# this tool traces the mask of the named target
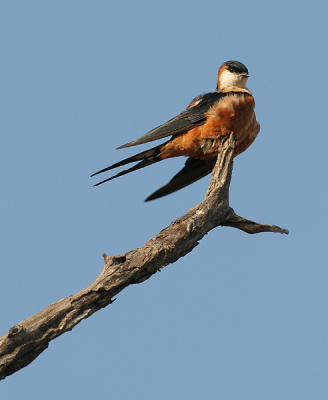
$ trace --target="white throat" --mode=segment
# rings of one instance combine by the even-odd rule
[[[240,75],[240,74],[233,72],[228,71],[230,70],[224,70],[220,76],[219,88],[223,90],[225,90],[235,88],[246,88],[246,85],[248,77]]]

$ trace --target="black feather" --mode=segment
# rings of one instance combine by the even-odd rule
[[[155,128],[137,139],[121,146],[117,149],[133,146],[163,138],[168,136],[181,134],[188,131],[193,128],[204,124],[206,120],[205,113],[215,102],[231,93],[219,92],[211,92],[195,98],[200,101],[196,105],[186,109],[177,116],[156,128]]]
[[[156,191],[145,200],[146,201],[153,200],[164,196],[174,192],[200,179],[208,174],[212,171],[214,167],[216,162],[216,158],[207,162],[208,161],[193,158],[189,157],[186,162],[184,168],[175,175],[170,181],[170,182]]]
[[[118,177],[134,171],[155,163],[161,161],[161,159],[159,156],[159,150],[162,145],[160,145],[153,148],[137,154],[131,157],[125,159],[112,165],[97,172],[91,175],[91,177],[96,175],[118,167],[134,162],[140,161],[139,163],[132,167],[119,173],[118,174],[100,182],[93,186],[97,186],[101,184],[111,180]]]

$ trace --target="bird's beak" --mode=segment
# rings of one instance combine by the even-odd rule
[[[243,77],[247,77],[248,79],[249,75],[250,74],[244,73],[239,74]]]

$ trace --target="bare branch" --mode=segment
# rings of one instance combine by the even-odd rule
[[[270,225],[257,223],[239,216],[235,214],[232,208],[230,208],[230,213],[225,222],[221,223],[222,226],[228,226],[232,227],[237,228],[247,233],[252,234],[264,232],[280,233],[289,235],[289,231],[287,229],[281,228],[275,225]]]
[[[103,254],[105,265],[101,273],[92,284],[74,295],[62,299],[16,325],[11,328],[8,333],[0,338],[0,380],[26,366],[48,347],[50,341],[70,330],[82,320],[89,317],[95,312],[113,302],[113,298],[127,286],[145,281],[162,268],[189,253],[208,232],[219,225],[235,227],[249,233],[270,232],[289,233],[286,229],[275,226],[259,224],[237,216],[229,206],[229,188],[232,171],[235,140],[232,134],[223,145],[213,172],[210,184],[205,199],[195,207],[191,208],[185,215],[175,220],[166,228],[140,248],[113,257]]]

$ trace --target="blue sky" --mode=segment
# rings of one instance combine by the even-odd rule
[[[85,287],[95,279],[103,267],[102,253],[116,255],[138,247],[203,199],[209,181],[208,177],[170,196],[148,203],[144,199],[173,176],[183,165],[184,159],[168,160],[96,188],[90,174],[147,147],[114,150],[120,145],[137,138],[182,111],[195,96],[215,89],[218,68],[224,61],[235,59],[244,63],[250,71],[248,86],[254,95],[261,133],[247,152],[235,159],[229,202],[238,215],[260,222],[279,225],[290,230],[290,236],[275,234],[248,235],[233,228],[218,228],[210,232],[191,253],[142,284],[125,289],[113,303],[56,340],[31,365],[0,382],[0,396],[4,399],[88,399],[98,397],[117,399],[326,399],[328,391],[327,300],[327,135],[327,5],[320,1],[231,2],[203,1],[123,1],[61,1],[5,1],[0,4],[1,132],[0,161],[1,174],[0,335],[5,334],[10,327],[52,303]]]

